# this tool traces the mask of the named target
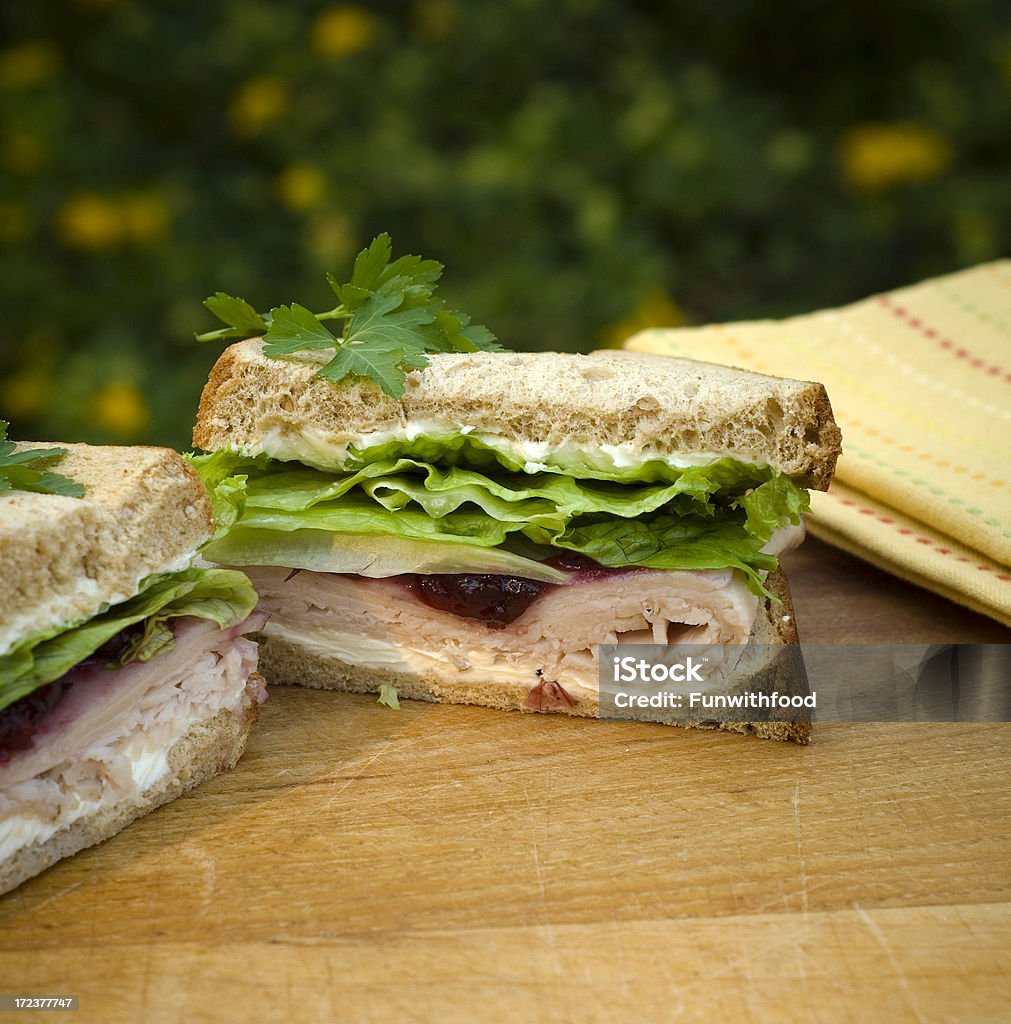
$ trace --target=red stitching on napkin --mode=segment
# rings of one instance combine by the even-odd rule
[[[937,339],[941,348],[949,350],[953,347],[954,343],[950,338],[940,337],[935,329],[925,326],[904,307],[896,304],[888,295],[882,295],[878,297],[878,302],[898,318],[903,320],[912,328],[931,340]],[[984,360],[975,355],[965,348],[958,348],[954,354],[959,358],[967,360],[974,368],[982,368],[986,366],[986,372],[991,375],[1002,375],[1006,381],[1011,382],[1011,372],[996,364],[986,365]]]
[[[862,514],[871,515],[884,524],[893,526],[897,533],[903,536],[912,537],[913,533],[912,529],[897,526],[892,519],[878,515],[874,510],[859,505],[851,499],[841,497],[828,490],[827,496],[835,499],[845,506],[852,507]],[[930,546],[934,551],[945,556],[952,556],[951,549],[936,545],[927,537],[914,537],[916,543]],[[990,572],[994,571],[992,566],[976,564],[976,568],[981,571]],[[995,578],[1002,581],[1011,582],[1011,576],[996,573]],[[959,562],[971,564],[971,560],[963,556],[953,556]]]

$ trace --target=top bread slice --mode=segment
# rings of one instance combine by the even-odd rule
[[[44,467],[74,479],[86,488],[82,498],[18,491],[0,492],[0,656],[29,635],[90,619],[107,605],[118,603],[136,595],[140,581],[150,574],[184,568],[190,555],[214,532],[210,504],[199,476],[173,450],[151,447],[116,447],[66,444],[67,455]],[[18,450],[53,446],[36,442],[22,442]]]
[[[714,454],[765,463],[808,487],[827,489],[839,453],[841,436],[822,384],[771,377],[740,369],[677,358],[606,352],[590,356],[554,353],[443,353],[431,355],[429,365],[408,375],[406,394],[398,401],[386,396],[372,381],[355,376],[336,385],[314,374],[333,352],[300,352],[297,357],[273,358],[263,355],[261,339],[250,339],[228,347],[215,364],[201,398],[193,442],[206,451],[234,445],[255,454],[261,450],[265,434],[297,434],[310,429],[316,442],[344,447],[361,434],[423,420],[441,421],[498,435],[506,440],[559,446],[567,442],[594,447],[621,444],[633,452],[660,455]]]

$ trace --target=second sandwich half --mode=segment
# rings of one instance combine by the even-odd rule
[[[615,642],[700,643],[789,640],[789,597],[776,556],[800,540],[808,487],[827,488],[839,450],[839,432],[822,386],[684,360],[605,354],[590,356],[500,353],[438,354],[409,376],[406,394],[397,401],[360,377],[334,384],[315,375],[324,356],[266,359],[259,338],[232,345],[217,362],[203,395],[193,443],[210,453],[193,459],[211,493],[221,532],[204,554],[214,562],[246,568],[270,617],[261,638],[261,669],[270,681],[368,692],[394,687],[400,696],[592,715],[597,710],[597,646]]]

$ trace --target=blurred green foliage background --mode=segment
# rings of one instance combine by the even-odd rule
[[[392,232],[396,253],[419,252],[447,263],[443,292],[512,347],[589,350],[649,325],[795,314],[1007,254],[1011,232],[1011,22],[1006,4],[984,0],[855,0],[847,4],[690,0],[668,5],[612,0],[422,0],[354,5],[242,0],[196,3],[179,0],[37,0],[0,9],[0,414],[14,420],[14,436],[107,441],[156,441],[186,447],[201,384],[219,349],[197,346],[191,335],[216,326],[199,301],[219,287],[265,308],[295,299],[319,309],[329,301],[323,271],[344,275],[355,252],[380,230]]]

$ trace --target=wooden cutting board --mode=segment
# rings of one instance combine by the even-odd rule
[[[395,714],[369,698],[277,689],[240,767],[0,899],[0,994],[79,995],[81,1010],[69,1020],[112,1022],[325,1021],[1007,1021],[1011,1012],[1011,806],[1011,725],[839,725],[819,727],[808,749],[719,734],[409,703]],[[812,640],[1009,641],[1009,631],[813,542],[788,560],[802,636]]]

